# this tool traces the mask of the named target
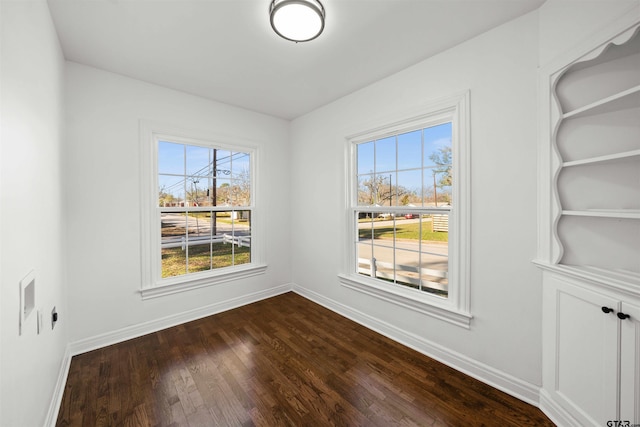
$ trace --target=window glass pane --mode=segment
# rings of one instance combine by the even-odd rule
[[[216,233],[213,242],[212,261],[214,269],[233,266],[233,256],[234,248],[232,243],[233,239],[233,220],[231,211],[215,212]]]
[[[250,210],[234,211],[230,208],[224,212],[202,211],[198,208],[218,206],[251,206],[251,152],[236,152],[203,146],[179,144],[163,141],[158,143],[158,175],[157,202],[159,207],[185,208],[186,212],[161,212],[161,277],[166,278],[243,264],[251,263],[251,235]]]
[[[358,240],[359,242],[363,242],[371,243],[372,236],[373,230],[373,223],[375,219],[375,214],[370,213],[366,212],[357,212],[356,215],[357,216]]]
[[[213,206],[213,201],[212,197],[213,191],[213,179],[211,176],[207,178],[200,178],[198,184],[198,192],[196,195],[198,199],[198,206],[204,207],[208,207]]]
[[[407,214],[399,212],[395,214],[394,232],[395,231],[395,247],[394,260],[395,266],[396,281],[401,284],[419,289],[419,274],[418,276],[421,225],[419,218],[414,218],[414,214]]]
[[[164,175],[159,175],[158,180],[159,189],[158,194],[158,206],[163,207],[180,207],[184,206],[184,184],[185,182],[184,177],[180,176]]]
[[[372,175],[366,175],[358,177],[358,206],[371,206],[375,205],[376,201],[375,182]]]
[[[375,261],[375,277],[391,282],[395,281],[394,262],[394,252],[393,247],[383,247],[374,245],[373,249],[373,253]]]
[[[231,179],[249,179],[250,175],[250,158],[248,153],[240,152],[234,152],[232,155],[232,168]]]
[[[175,276],[186,274],[186,217],[185,213],[161,213],[161,277],[165,278]]]
[[[423,198],[425,206],[435,206],[440,207],[448,205],[451,205],[452,197],[452,181],[451,168],[442,169],[438,167],[424,169],[424,194]]]
[[[396,283],[418,289],[420,285],[420,278],[418,273],[420,253],[416,250],[416,251],[397,249],[395,252],[395,261]],[[405,246],[404,243],[398,246]],[[416,245],[415,244],[417,250],[417,243]]]
[[[371,260],[373,256],[372,248],[373,236],[373,225],[376,215],[374,214],[362,212],[356,212],[356,221],[358,233],[356,243],[357,273],[370,276],[371,266]]]
[[[436,293],[443,296],[447,296],[448,292],[448,230],[449,216],[445,214],[437,215],[429,215],[422,219],[421,266],[421,270],[422,290],[429,292]]]
[[[215,194],[216,206],[231,206],[232,200],[231,181],[228,179],[221,179],[216,179]]]
[[[211,269],[211,249],[212,241],[211,237],[212,229],[212,212],[189,212],[188,217],[189,232],[188,237],[188,272],[191,273],[209,270]]]
[[[215,167],[213,172],[216,177],[221,178],[230,178],[231,174],[232,164],[232,156],[230,151],[218,149],[213,149],[213,153],[215,161]]]
[[[377,246],[392,247],[394,246],[395,231],[394,224],[394,214],[388,213],[380,213],[375,216],[373,220],[373,245]]]
[[[422,130],[418,130],[398,135],[398,170],[420,168],[422,167]]]
[[[187,145],[186,148],[186,174],[196,177],[206,177],[211,175],[212,161],[212,151],[210,148]]]
[[[374,205],[383,206],[393,206],[395,202],[395,194],[394,190],[395,180],[395,173],[387,173],[383,174],[376,174],[373,181],[370,186],[372,194],[376,203]]]
[[[452,180],[451,167],[447,167],[449,168],[438,169],[435,176],[436,178],[436,184],[438,196],[437,195],[438,202],[438,206],[442,206],[451,205],[452,199]]]
[[[222,239],[224,235],[231,235],[233,231],[233,227],[231,215],[231,211],[222,211],[220,212],[214,212],[213,223],[213,230],[212,234],[217,238]]]
[[[384,139],[375,141],[375,170],[377,173],[393,171],[396,169],[396,141],[395,137],[389,137]]]
[[[162,174],[171,174],[184,175],[185,171],[184,157],[185,145],[162,141],[158,141],[158,172]]]
[[[372,141],[370,142],[362,143],[357,145],[357,172],[359,175],[363,174],[374,173],[374,142]]]
[[[423,175],[424,179],[423,190],[423,202],[424,206],[428,207],[432,207],[436,206],[436,197],[440,197],[438,186],[438,176],[437,169],[431,168],[426,168]]]
[[[234,256],[234,265],[246,264],[251,262],[251,211],[233,211],[233,234]]]
[[[422,170],[413,170],[411,171],[404,171],[398,172],[398,183],[396,190],[397,194],[397,204],[400,206],[421,206],[422,194]]]
[[[248,206],[251,204],[250,197],[251,193],[250,182],[247,175],[246,179],[239,179],[231,181],[232,201],[233,206]]]
[[[451,150],[452,142],[451,123],[446,123],[444,124],[424,129],[424,166],[436,166],[451,163]]]
[[[202,206],[202,203],[207,200],[207,186],[209,182],[207,178],[197,177],[192,176],[186,178],[186,198],[188,205],[193,207],[198,206]]]

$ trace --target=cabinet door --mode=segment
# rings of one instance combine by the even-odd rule
[[[593,425],[604,426],[608,420],[617,420],[618,410],[617,398],[618,394],[618,327],[620,322],[615,313],[619,307],[619,302],[612,298],[557,280],[561,285],[556,290],[556,337],[555,355],[556,359],[555,392],[563,406],[579,420],[581,425]],[[607,314],[603,313],[602,306],[614,310]]]
[[[630,421],[630,424],[640,424],[640,306],[626,303],[622,303],[622,313],[629,315],[629,319],[621,320],[621,394],[620,398],[621,414],[620,419],[626,421]]]

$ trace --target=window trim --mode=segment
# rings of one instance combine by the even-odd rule
[[[259,182],[258,175],[259,153],[258,147],[249,141],[234,137],[184,129],[148,121],[140,120],[140,141],[139,150],[141,166],[139,179],[141,207],[140,211],[141,237],[141,287],[139,291],[143,299],[155,298],[249,277],[264,273],[267,267],[264,261],[264,240],[262,236],[262,222],[259,208]],[[252,213],[251,233],[252,237],[251,262],[218,270],[210,270],[162,279],[158,274],[159,269],[160,237],[159,233],[160,221],[157,211],[157,182],[158,178],[157,159],[157,140],[164,140],[191,145],[220,148],[251,153],[251,171],[252,177],[251,204],[248,208]],[[231,207],[225,210],[247,210],[246,207]]]
[[[374,123],[365,124],[350,132],[345,132],[345,181],[346,185],[345,234],[346,256],[342,274],[337,275],[343,286],[448,322],[469,329],[472,317],[470,310],[470,201],[470,127],[469,100],[470,94],[468,90],[462,93],[434,101],[412,110],[379,119]],[[356,173],[357,169],[356,144],[359,143],[433,126],[450,121],[452,125],[452,135],[453,179],[456,184],[452,189],[452,196],[455,203],[450,212],[449,222],[452,226],[449,231],[449,293],[447,299],[407,287],[389,286],[378,280],[358,274],[356,268],[356,252],[353,238],[357,231],[354,219],[355,212],[364,208],[357,205],[357,190]],[[396,211],[403,211],[403,207],[392,207]]]

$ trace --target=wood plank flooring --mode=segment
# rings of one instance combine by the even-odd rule
[[[84,354],[73,357],[56,426],[333,426],[553,426],[551,422],[536,408],[456,371],[359,325],[293,293],[283,295]]]

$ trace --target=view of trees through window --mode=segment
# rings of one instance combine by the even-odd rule
[[[448,244],[449,218],[453,204],[452,195],[452,128],[451,122],[356,144],[357,188],[357,207],[354,211],[357,228],[356,244],[357,262],[356,270],[359,274],[446,297],[448,293]]]
[[[161,277],[164,278],[244,264],[251,262],[251,154],[247,152],[233,151],[208,146],[190,145],[166,141],[158,141],[158,209],[161,227]]]

